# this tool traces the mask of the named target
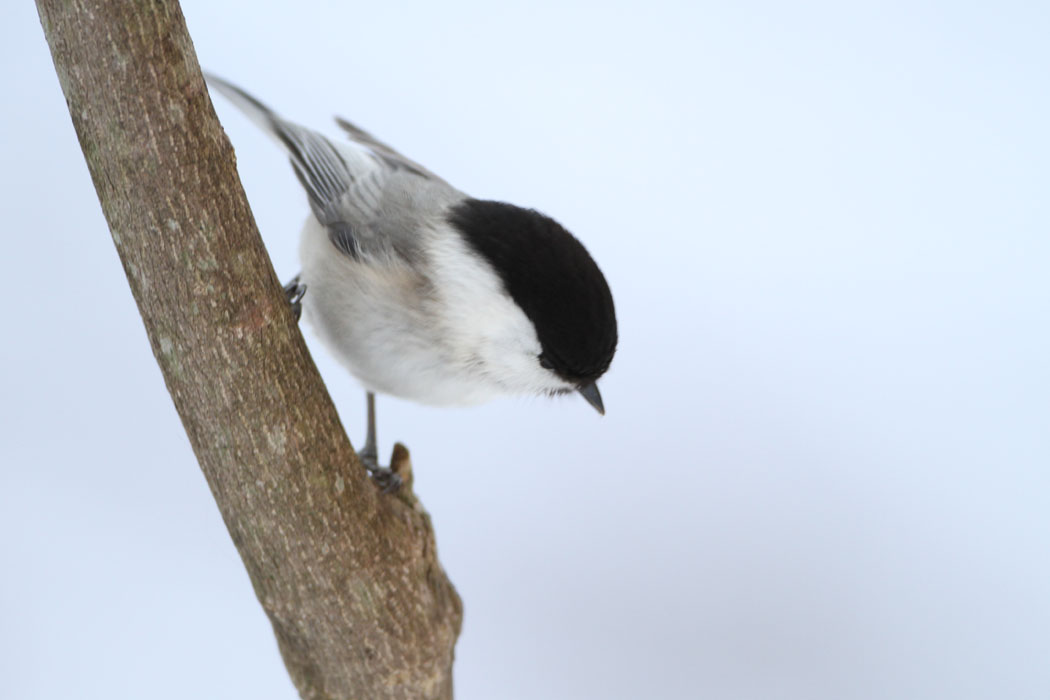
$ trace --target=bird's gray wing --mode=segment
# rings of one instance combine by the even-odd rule
[[[395,169],[403,169],[427,179],[440,180],[439,177],[421,165],[405,156],[392,147],[376,138],[370,133],[362,129],[344,118],[337,116],[334,121],[347,133],[351,140],[367,148],[373,152],[391,167]]]
[[[337,249],[355,259],[363,256],[376,257],[391,253],[402,255],[410,254],[412,246],[407,231],[401,231],[401,237],[387,235],[375,224],[382,221],[382,211],[391,180],[399,181],[397,169],[409,170],[413,179],[426,178],[416,169],[393,165],[392,149],[379,143],[363,144],[368,150],[335,144],[317,132],[282,118],[264,104],[235,85],[206,73],[207,82],[226,97],[255,123],[277,139],[286,151],[296,174],[306,191],[314,215],[328,231],[330,240]],[[406,189],[403,182],[396,185],[395,190]],[[399,200],[405,198],[394,191]]]

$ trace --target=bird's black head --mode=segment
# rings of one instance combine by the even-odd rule
[[[542,349],[541,364],[577,387],[589,387],[609,368],[617,343],[617,327],[612,296],[603,274],[581,243],[556,221],[538,212],[499,202],[468,199],[452,209],[450,221],[464,236],[471,247],[495,269],[509,294],[535,327]]]

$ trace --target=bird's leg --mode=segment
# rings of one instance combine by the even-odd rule
[[[376,436],[375,397],[374,392],[366,392],[367,412],[367,428],[365,444],[358,454],[359,458],[370,473],[372,477],[385,493],[396,492],[400,487],[402,482],[401,478],[389,468],[380,467],[378,463]]]
[[[299,322],[302,312],[302,299],[306,292],[307,286],[300,281],[300,275],[296,275],[291,281],[284,286],[284,290],[286,298],[291,306],[294,317]]]
[[[373,392],[366,392],[367,416],[367,430],[365,443],[363,448],[357,454],[371,471],[378,468],[377,448],[376,441],[375,410],[375,397]]]

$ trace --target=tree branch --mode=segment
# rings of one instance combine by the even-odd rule
[[[378,494],[352,449],[291,314],[254,223],[234,166],[234,155],[213,111],[177,0],[38,0],[38,9],[73,122],[154,353],[196,455],[259,598],[272,623],[286,665],[302,698],[452,698],[451,663],[461,620],[461,602],[438,562],[429,518],[408,489],[400,498]],[[407,470],[407,453],[401,447],[394,459]]]

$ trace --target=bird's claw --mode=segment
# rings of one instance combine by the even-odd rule
[[[379,468],[370,471],[371,477],[384,494],[393,494],[399,491],[403,483],[402,478],[392,470],[388,468]]]
[[[403,483],[402,477],[390,468],[382,467],[378,465],[377,457],[373,454],[362,451],[358,455],[359,459],[365,467],[372,479],[383,493],[390,494],[395,493],[399,491]]]
[[[294,318],[298,321],[300,320],[302,311],[302,300],[308,287],[300,281],[300,275],[297,275],[283,287],[286,298],[291,307]]]

